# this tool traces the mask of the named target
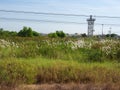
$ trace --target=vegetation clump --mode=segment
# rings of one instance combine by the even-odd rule
[[[0,34],[2,35],[0,41],[0,85],[13,86],[15,86],[21,84],[31,84],[52,83],[69,83],[71,82],[87,84],[89,83],[93,83],[97,84],[101,83],[110,83],[119,84],[120,82],[120,44],[119,39],[105,39],[99,40],[93,37],[92,39],[86,37],[78,39],[70,37],[64,37],[67,35],[62,31],[57,31],[54,33],[47,36],[40,36],[39,38],[39,34],[35,32],[30,28],[24,27],[21,31],[16,34],[13,34],[17,36],[5,37],[3,36],[6,34]],[[5,32],[1,30],[0,33],[7,33]]]

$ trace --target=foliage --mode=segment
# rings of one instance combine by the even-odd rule
[[[88,49],[87,54],[86,58],[87,56],[87,61],[90,62],[99,62],[103,61],[102,58],[102,53],[100,51],[94,50],[89,50]]]
[[[62,31],[56,31],[55,33],[51,33],[47,35],[52,38],[57,38],[58,37],[62,38],[66,37],[66,34]]]
[[[37,32],[35,31],[34,31],[29,27],[23,27],[23,29],[18,32],[18,33],[14,31],[9,31],[5,30],[2,28],[0,28],[0,37],[2,38],[13,37],[17,36],[26,37],[39,36],[41,35]]]
[[[0,29],[0,37],[10,37],[17,36],[17,32],[13,31],[8,31],[1,28]]]
[[[67,35],[62,31],[56,31],[57,36],[61,38],[63,38]]]
[[[112,61],[117,60],[115,61],[119,61],[119,58],[120,44],[119,40],[111,40],[99,41],[93,40],[91,41],[86,39],[84,40],[76,40],[69,38],[52,38],[34,37],[26,37],[28,38],[20,37],[16,37],[12,38],[6,38],[6,40],[2,39],[0,41],[0,56],[1,60],[3,58],[10,57],[25,58],[41,56],[45,58],[56,59],[61,59],[86,61],[87,60],[91,62],[92,61],[98,62],[105,61],[105,59]]]
[[[25,37],[26,37],[39,36],[39,33],[38,33],[34,31],[29,27],[30,28],[24,27],[23,28],[23,29],[18,32],[18,36]]]
[[[84,33],[80,35],[83,37],[87,37],[86,33]]]
[[[72,82],[79,83],[86,83],[84,84],[93,83],[99,84],[102,83],[115,83],[119,84],[120,82],[120,43],[119,39],[104,39],[100,40],[95,38],[83,38],[79,39],[66,37],[65,33],[62,31],[57,31],[48,35],[49,37],[32,37],[35,36],[39,36],[39,33],[38,33],[27,27],[24,27],[17,35],[22,37],[17,37],[15,32],[4,31],[3,29],[0,29],[1,38],[0,41],[0,85],[15,86],[21,84],[31,84],[52,83],[68,83]],[[12,35],[15,37],[10,37],[8,36]],[[61,37],[59,38],[56,37]]]
[[[35,31],[31,31],[33,32],[33,36],[39,36],[41,35],[37,32]]]
[[[25,37],[32,37],[33,35],[32,29],[31,28],[23,27],[23,29],[18,32],[18,36]]]
[[[119,35],[113,33],[111,34],[106,34],[106,37],[115,37]]]
[[[107,82],[114,83],[120,83],[120,62],[119,64],[120,56],[119,58],[120,52],[120,44],[119,40],[110,40],[108,39],[99,41],[95,39],[87,39],[89,38],[82,39],[60,38],[37,37],[36,37],[10,37],[8,38],[0,39],[0,83],[1,85],[5,85],[12,86],[22,84],[31,84],[38,83],[36,84],[45,83],[67,83],[71,82],[80,83],[109,83]]]
[[[51,33],[47,35],[52,38],[57,38],[58,37],[56,33]]]

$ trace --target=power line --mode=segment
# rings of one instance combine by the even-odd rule
[[[86,23],[73,22],[63,21],[57,21],[53,20],[55,21],[51,20],[42,20],[30,19],[24,19],[12,18],[0,17],[1,20],[13,20],[17,21],[15,20],[20,21],[25,21],[38,22],[43,22],[56,23],[61,23],[68,24],[66,23],[71,24],[88,24]]]
[[[77,14],[70,14],[56,13],[52,13],[38,12],[34,12],[28,11],[24,11],[10,10],[0,10],[0,12],[7,12],[14,13],[18,13],[31,14],[35,14],[48,15],[52,15],[56,16],[54,15],[61,16],[68,16],[81,17],[89,17],[91,15],[87,15]],[[120,19],[120,17],[114,16],[101,16],[93,15],[93,17],[100,18],[109,18]]]
[[[48,20],[44,20],[30,19],[24,19],[12,18],[0,17],[1,20],[9,20],[20,21],[24,21],[37,22],[43,22],[54,23],[58,23],[71,24],[78,24],[81,25],[79,24],[84,25],[88,23],[82,23],[76,22],[62,21]],[[120,26],[120,24],[107,24],[95,23],[95,25],[99,25],[110,26]]]
[[[120,26],[120,24],[109,24],[105,23],[107,24],[95,23],[95,25],[99,25],[110,26]]]
[[[35,14],[48,15],[52,15],[65,16],[72,16],[76,17],[74,16],[78,17],[82,16],[83,17],[89,17],[89,15],[83,15],[71,14],[64,14],[60,13],[62,14],[58,13],[51,13],[39,12],[34,12],[22,11],[10,10],[0,10],[0,12],[7,12],[16,13],[20,13],[31,14]]]
[[[101,18],[111,18],[120,19],[120,17],[114,16],[98,16],[94,15],[94,17]]]

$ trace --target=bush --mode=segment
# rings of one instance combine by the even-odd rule
[[[87,55],[87,60],[90,62],[101,62],[102,60],[102,52],[101,52],[97,50],[88,50]]]
[[[51,33],[47,35],[52,38],[57,38],[58,37],[56,33]]]
[[[62,31],[56,31],[57,36],[61,38],[67,37],[66,36],[66,34]]]
[[[62,31],[56,31],[55,33],[51,33],[47,35],[52,38],[57,38],[58,37],[62,38],[66,37],[66,34]]]
[[[120,49],[118,50],[117,51],[116,56],[119,63],[120,61]]]
[[[3,38],[8,37],[12,37],[17,36],[17,32],[13,31],[8,31],[1,28],[0,29],[0,36],[1,38],[5,37]]]
[[[25,37],[26,37],[39,36],[39,33],[38,33],[34,31],[29,27],[30,28],[26,27],[22,27],[24,28],[18,32],[18,36]]]

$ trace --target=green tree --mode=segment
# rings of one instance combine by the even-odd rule
[[[86,33],[84,33],[80,35],[83,37],[87,37]]]
[[[111,34],[111,37],[116,37],[117,35],[118,34],[113,34],[115,33]]]
[[[28,36],[26,35],[27,31],[27,27],[23,27],[23,29],[18,32],[18,36],[24,37]]]
[[[33,32],[31,28],[29,27],[26,32],[27,37],[32,37],[33,36]]]
[[[33,36],[40,36],[40,34],[38,32],[34,31],[33,32]]]
[[[66,37],[66,34],[62,31],[56,31],[57,36],[62,38]]]
[[[9,31],[5,30],[2,28],[0,28],[0,37],[7,37],[16,36],[17,34],[17,32],[13,31]]]
[[[3,31],[4,32],[2,27],[1,29],[0,27],[0,35],[3,35]]]
[[[56,31],[55,33],[51,33],[47,35],[50,37],[55,38],[59,37],[62,38],[66,37],[66,34],[62,31]]]
[[[26,27],[22,27],[24,28],[18,32],[18,36],[25,37],[26,37],[39,36],[39,33],[36,32],[31,29],[33,28],[28,27],[30,28]]]
[[[47,35],[52,38],[57,38],[58,37],[56,33],[51,33]]]

